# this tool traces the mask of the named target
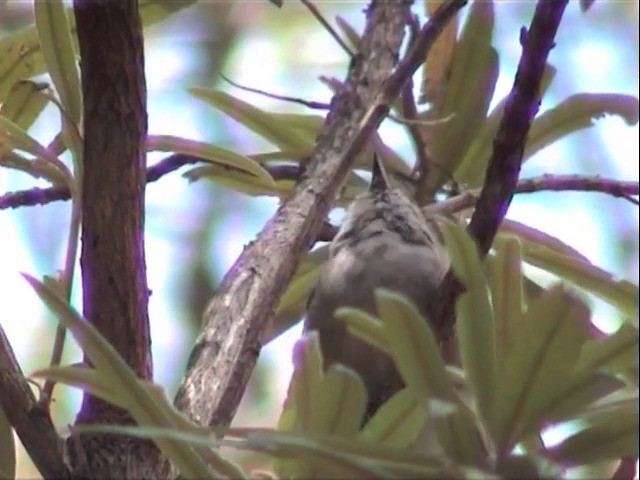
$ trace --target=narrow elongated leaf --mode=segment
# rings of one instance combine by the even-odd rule
[[[210,180],[240,192],[255,196],[262,196],[264,195],[282,197],[293,190],[296,183],[292,180],[267,181],[262,178],[257,177],[245,171],[232,169],[221,165],[214,164],[195,167],[185,172],[183,176],[192,182],[204,179]]]
[[[430,49],[423,66],[422,71],[423,78],[419,103],[433,103],[437,109],[442,106],[442,96],[449,72],[456,45],[459,22],[459,15],[456,14],[446,25]],[[427,15],[430,17],[435,13],[443,2],[442,0],[426,0],[424,4]]]
[[[442,110],[436,113],[439,118],[454,115],[449,121],[435,126],[430,147],[434,160],[441,168],[435,169],[429,183],[429,189],[435,191],[446,178],[446,172],[452,173],[456,171],[465,151],[485,120],[498,76],[498,56],[491,44],[494,21],[494,6],[492,1],[476,1],[471,5],[468,18],[460,38],[456,46],[451,66],[451,72],[446,84]],[[473,87],[469,89],[469,79],[473,79]]]
[[[600,422],[591,425],[566,439],[552,451],[553,457],[560,461],[576,464],[596,462],[602,460],[629,457],[637,458],[639,441],[638,430],[638,412],[636,404],[635,410],[618,409],[603,417]]]
[[[333,364],[327,370],[322,380],[322,385],[318,393],[315,405],[319,407],[314,411],[312,427],[312,431],[320,433],[327,433],[347,437],[354,437],[360,428],[366,407],[367,395],[363,381],[354,371],[338,364]]]
[[[12,148],[20,150],[30,154],[48,163],[54,169],[58,170],[64,178],[66,185],[73,189],[74,185],[73,178],[70,171],[65,164],[32,137],[25,131],[3,116],[0,116],[0,146],[5,145],[10,149]]]
[[[375,293],[377,310],[387,336],[390,350],[393,356],[396,366],[408,388],[414,389],[422,395],[446,401],[454,401],[453,387],[447,373],[432,331],[414,306],[403,297],[392,292],[379,288]]]
[[[485,421],[489,420],[495,384],[495,341],[494,320],[488,286],[476,245],[461,225],[442,220],[439,224],[446,243],[454,272],[461,283],[465,286],[466,290],[459,298],[456,304],[457,331],[462,362],[469,383],[475,395],[479,410]]]
[[[142,426],[175,427],[175,417],[172,406],[167,402],[159,404],[156,397],[150,395],[142,383],[138,381],[135,374],[113,348],[88,321],[83,318],[73,309],[53,290],[27,274],[22,274],[38,295],[58,318],[63,325],[68,328],[97,371],[111,384],[122,386],[118,391],[120,402],[127,407],[136,421]],[[163,454],[173,462],[183,475],[195,478],[209,478],[212,473],[204,462],[189,446],[168,440],[158,440],[157,443]],[[223,475],[238,476],[238,470],[233,468],[231,464],[225,464],[225,470],[218,472]]]
[[[366,341],[380,350],[388,353],[390,348],[385,329],[381,321],[377,318],[364,311],[350,307],[341,307],[335,311],[335,317],[339,320],[347,323],[347,327],[349,332]]]
[[[35,178],[43,178],[55,185],[67,185],[67,178],[60,170],[49,163],[40,159],[28,159],[14,151],[11,151],[0,155],[0,166],[2,166],[24,172]]]
[[[509,453],[514,445],[530,432],[534,426],[540,425],[545,421],[544,413],[540,408],[555,391],[562,388],[575,365],[582,346],[588,337],[589,325],[589,312],[583,304],[567,295],[562,286],[555,286],[531,304],[512,340],[512,348],[505,357],[502,373],[496,380],[496,389],[494,398],[491,430],[499,452]]]
[[[276,187],[272,177],[261,165],[247,157],[226,149],[202,142],[166,135],[150,135],[147,140],[147,151],[155,151],[174,152],[192,155],[208,160],[215,164],[232,169],[243,171],[255,176],[259,181],[269,185],[272,189]]]
[[[413,390],[403,389],[391,397],[376,413],[367,423],[361,433],[361,437],[365,440],[371,441],[377,444],[398,448],[405,448],[411,444],[423,428],[427,419],[428,405],[425,399],[417,396]]]
[[[531,127],[525,148],[524,158],[529,158],[542,149],[569,134],[594,125],[594,121],[606,115],[615,115],[621,118],[629,125],[637,125],[639,118],[639,103],[636,97],[629,95],[606,93],[581,93],[570,96],[555,107],[537,116]]]
[[[630,325],[624,324],[613,334],[602,340],[596,339],[589,342],[585,345],[581,352],[579,362],[579,368],[592,372],[602,372],[612,374],[623,374],[629,369],[637,366],[638,360],[638,330]]]
[[[550,272],[573,283],[616,307],[631,318],[638,317],[638,299],[639,293],[638,286],[626,280],[618,279],[608,272],[592,264],[585,258],[563,243],[559,240],[533,228],[523,226],[511,221],[504,224],[501,230],[517,235],[523,245],[522,253],[525,261]]]
[[[505,236],[497,236],[494,242],[495,256],[491,256],[491,293],[495,324],[496,356],[496,367],[498,376],[504,362],[505,357],[510,349],[512,338],[521,321],[524,307],[524,298],[522,276],[521,246],[517,237]]]
[[[4,101],[16,82],[27,79],[45,72],[46,67],[37,31],[35,24],[14,33],[0,38],[0,104]],[[139,0],[139,13],[142,25],[147,27],[163,20],[172,14],[195,3],[195,0]],[[75,23],[73,10],[70,6],[64,10],[70,30],[74,52],[78,53]]]
[[[80,81],[68,20],[61,0],[50,0],[43,2],[35,2],[34,7],[35,17],[41,49],[49,74],[59,96],[63,107],[75,125],[79,124],[82,111]]]
[[[338,15],[335,20],[338,27],[343,33],[343,38],[347,37],[346,38],[350,44],[353,50],[351,50],[355,53],[359,51],[361,42],[361,37],[360,35],[351,24],[348,23],[345,19]]]
[[[289,122],[273,115],[237,98],[219,90],[197,87],[192,87],[187,90],[194,96],[208,103],[228,115],[248,128],[252,131],[268,140],[283,150],[309,150],[312,146],[314,138],[307,134],[303,134],[299,129],[292,129]]]
[[[49,85],[25,80],[15,83],[6,100],[0,107],[0,114],[11,121],[20,128],[27,131],[48,103],[48,99],[41,94],[42,90],[46,89]]]

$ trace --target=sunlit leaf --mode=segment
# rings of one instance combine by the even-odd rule
[[[408,388],[416,390],[419,394],[446,401],[454,400],[453,387],[446,372],[444,363],[434,336],[426,321],[419,313],[415,307],[402,296],[383,289],[378,289],[375,295],[378,315],[383,324],[388,339],[389,349],[394,359],[396,366]]]
[[[518,441],[531,432],[532,427],[541,425],[545,418],[541,407],[555,391],[562,388],[575,365],[581,349],[589,334],[589,311],[582,303],[568,295],[560,285],[550,288],[542,297],[531,303],[512,339],[511,348],[503,360],[502,374],[496,378],[496,387],[494,399],[491,431],[499,450],[508,453]]]
[[[494,21],[494,6],[492,1],[476,1],[471,5],[466,23],[456,47],[451,67],[451,73],[446,85],[442,110],[436,113],[439,118],[454,114],[451,120],[434,126],[432,140],[429,146],[435,163],[440,167],[435,169],[428,185],[429,189],[433,191],[450,175],[456,171],[465,151],[485,120],[498,76],[498,56],[491,44]]]
[[[275,184],[271,176],[261,165],[247,157],[232,151],[206,143],[168,135],[149,135],[147,141],[147,151],[156,151],[173,152],[196,156],[210,162],[230,169],[243,171],[257,177],[258,181],[270,184],[271,188],[275,188]]]
[[[31,25],[16,32],[0,38],[0,104],[4,101],[16,82],[27,79],[45,72],[46,67],[37,31],[35,25]],[[147,27],[163,20],[172,14],[195,3],[195,0],[139,0],[139,12],[142,25]],[[78,51],[74,14],[71,7],[64,9],[72,36],[73,48],[77,55]]]
[[[382,351],[389,352],[389,345],[383,324],[378,318],[373,316],[362,310],[350,307],[342,307],[336,310],[335,315],[336,319],[346,322],[348,331],[358,337]]]
[[[61,0],[50,0],[43,2],[35,2],[34,7],[36,25],[41,49],[49,74],[59,96],[63,107],[75,125],[79,124],[82,110],[80,81],[78,69],[68,20]]]
[[[504,360],[510,348],[512,338],[520,323],[524,308],[524,298],[522,272],[521,245],[517,237],[505,236],[496,236],[494,243],[495,255],[491,259],[491,294],[495,325],[496,355],[496,367],[498,376],[504,364]]]
[[[137,379],[136,375],[112,347],[87,320],[82,317],[73,309],[55,292],[31,276],[23,274],[26,280],[63,325],[70,331],[99,374],[112,385],[119,385],[118,396],[121,404],[125,405],[137,422],[143,426],[176,427],[174,408],[166,401],[160,404],[157,397],[150,395],[148,389]],[[185,476],[204,478],[209,478],[212,473],[204,462],[189,446],[172,441],[158,440],[157,443],[163,454],[167,456]],[[238,471],[230,464],[225,463],[219,473],[238,475]]]
[[[638,435],[638,408],[636,403],[635,409],[618,409],[602,416],[599,422],[591,424],[584,429],[569,437],[552,450],[553,457],[562,462],[577,464],[624,457],[637,457],[639,440]]]
[[[638,301],[639,291],[637,286],[626,280],[619,279],[610,273],[592,264],[588,260],[560,241],[541,231],[511,221],[503,224],[501,230],[517,235],[523,245],[522,253],[525,261],[570,281],[576,285],[597,296],[621,310],[625,314],[632,318],[638,317]]]
[[[422,76],[423,78],[419,103],[429,102],[434,104],[436,109],[441,105],[441,94],[444,90],[444,86],[447,79],[456,45],[459,21],[459,15],[455,14],[449,21],[438,36],[435,42],[430,48],[422,69]],[[425,0],[424,4],[427,15],[430,17],[436,12],[443,2],[442,0],[433,1]]]
[[[637,125],[639,118],[639,106],[638,99],[634,96],[630,95],[606,93],[580,93],[571,96],[561,102],[556,106],[542,113],[535,118],[530,129],[525,149],[524,158],[529,158],[542,149],[556,141],[572,133],[594,125],[594,121],[606,115],[615,115],[621,118],[629,125]]]
[[[284,150],[310,150],[316,137],[303,133],[298,129],[292,129],[289,122],[272,114],[219,90],[200,87],[192,87],[188,89],[189,93],[213,106],[242,124],[252,131]]]
[[[33,82],[25,80],[15,83],[8,95],[6,100],[0,107],[0,114],[11,121],[20,128],[26,131],[34,122],[48,103],[48,99],[39,93],[43,90],[47,88],[47,84]]]
[[[488,285],[476,245],[462,226],[449,221],[442,220],[439,224],[447,246],[455,275],[465,288],[465,292],[458,298],[456,305],[457,332],[462,362],[469,383],[475,394],[479,409],[485,420],[489,419],[495,385],[495,333],[494,320]]]
[[[372,441],[377,444],[399,448],[405,448],[411,444],[423,428],[427,419],[428,407],[426,399],[416,396],[414,392],[408,389],[403,389],[394,395],[380,407],[373,417],[368,421],[361,433],[363,439]]]
[[[579,367],[587,371],[596,372],[602,372],[612,374],[622,374],[631,368],[637,367],[638,359],[638,330],[632,326],[624,323],[614,334],[608,336],[604,339],[595,339],[587,343],[580,354]]]

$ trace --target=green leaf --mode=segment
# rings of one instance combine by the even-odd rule
[[[71,33],[69,29],[69,23],[61,0],[50,0],[45,2],[35,2],[34,7],[35,17],[41,49],[49,74],[59,96],[64,110],[68,113],[71,120],[75,125],[79,124],[82,112],[80,79],[73,46]]]
[[[477,134],[473,137],[469,146],[466,150],[454,173],[455,179],[459,182],[467,185],[472,188],[481,187],[484,180],[486,170],[493,148],[493,141],[503,116],[504,107],[508,98],[504,98],[497,104],[478,130]],[[557,71],[557,69],[550,64],[546,64],[541,83],[541,98],[543,98]]]
[[[156,151],[173,152],[196,156],[201,158],[205,161],[209,161],[230,169],[243,171],[257,177],[258,181],[268,184],[275,189],[275,183],[270,175],[261,165],[247,157],[226,149],[202,142],[166,135],[150,135],[147,139],[147,151]]]
[[[126,398],[122,398],[122,388],[117,388],[112,377],[103,375],[97,371],[91,368],[87,368],[71,366],[64,367],[51,367],[34,371],[31,375],[36,378],[43,378],[53,380],[57,383],[61,383],[78,388],[122,408],[126,408],[127,404]]]
[[[638,314],[638,301],[639,291],[637,286],[626,280],[622,280],[592,264],[585,258],[557,239],[541,231],[511,221],[503,223],[501,230],[518,236],[522,242],[523,252],[523,257],[525,261],[550,272],[573,283],[616,307],[629,317],[635,318]]]
[[[504,365],[504,360],[510,348],[513,336],[521,323],[524,309],[524,298],[522,272],[521,245],[517,237],[504,235],[497,236],[494,242],[495,255],[487,262],[491,264],[491,296],[495,322],[496,360],[497,376]]]
[[[471,5],[468,18],[456,47],[452,61],[450,77],[446,84],[442,111],[436,113],[441,118],[454,114],[451,119],[434,127],[430,148],[435,162],[440,167],[434,170],[429,183],[429,189],[435,191],[447,177],[446,172],[452,174],[456,171],[465,151],[476,136],[485,119],[493,94],[498,76],[498,54],[491,45],[494,22],[494,6],[492,1],[476,1]],[[471,87],[468,79],[472,79],[473,84]]]
[[[359,51],[361,42],[361,37],[360,35],[351,24],[348,23],[345,19],[338,15],[335,19],[338,27],[343,34],[343,38],[346,38],[351,48],[354,53]]]
[[[29,128],[44,109],[48,102],[47,98],[40,93],[49,86],[47,84],[39,83],[25,80],[16,82],[9,93],[6,100],[0,107],[0,114],[4,117],[11,121],[17,126],[25,131]]]
[[[598,422],[591,425],[566,439],[552,450],[552,456],[560,462],[578,464],[596,462],[602,460],[638,456],[638,408],[636,404],[634,409],[617,409],[601,417]]]
[[[448,376],[433,333],[425,320],[417,310],[415,306],[399,295],[384,289],[377,289],[375,293],[377,310],[388,340],[389,349],[394,359],[396,366],[404,381],[407,388],[414,389],[418,394],[446,401],[454,401],[453,387]]]
[[[3,409],[0,404],[0,444],[2,447],[0,450],[0,478],[7,479],[14,479],[16,474],[16,455],[15,442],[12,427]]]
[[[251,130],[269,141],[283,150],[306,151],[311,150],[315,136],[303,133],[299,129],[291,128],[290,122],[258,108],[250,104],[219,90],[197,87],[192,87],[187,90],[194,96],[208,103],[231,117]]]
[[[4,102],[7,96],[17,82],[44,73],[46,68],[37,30],[34,24],[10,35],[0,38],[0,103]],[[195,0],[139,0],[139,13],[143,27],[147,27],[163,20],[172,14],[195,3]],[[74,52],[78,53],[75,23],[73,10],[70,6],[64,10],[72,37]]]
[[[362,310],[350,307],[339,307],[335,313],[335,318],[346,323],[349,332],[362,339],[384,352],[389,352],[389,342],[388,342],[385,329],[382,323],[378,318],[373,316]]]
[[[323,378],[320,389],[315,400],[316,409],[313,416],[312,431],[320,433],[330,433],[338,436],[353,437],[359,431],[366,408],[367,394],[363,381],[355,372],[339,364],[333,364],[327,370]]]
[[[321,388],[324,373],[322,359],[317,332],[309,332],[295,344],[293,353],[294,371],[291,382],[291,390],[296,413],[295,426],[295,431],[306,431],[311,430],[314,423],[313,417],[317,406],[316,400]]]
[[[136,375],[112,347],[87,320],[82,317],[73,309],[52,289],[27,274],[22,274],[38,295],[66,328],[68,328],[105,383],[119,386],[118,397],[120,401],[131,413],[137,423],[143,426],[153,426],[171,428],[176,426],[176,419],[179,415],[165,397],[164,401],[159,403],[159,397],[149,394],[149,389],[137,379]],[[212,472],[197,454],[189,446],[169,440],[157,440],[158,447],[176,466],[184,476],[206,478],[211,477]],[[240,470],[225,462],[219,474],[237,476]]]
[[[462,363],[469,383],[475,395],[479,411],[485,421],[489,420],[495,384],[495,332],[493,312],[489,295],[489,289],[476,245],[462,226],[449,221],[441,220],[439,224],[448,249],[453,271],[466,290],[458,299],[456,305],[457,331]]]
[[[542,407],[554,392],[562,388],[575,365],[582,346],[587,339],[590,326],[588,309],[580,302],[567,294],[562,286],[554,286],[530,305],[512,339],[511,348],[503,360],[502,374],[497,377],[493,408],[491,431],[500,454],[508,454],[515,445],[544,422],[545,413]]]
[[[386,402],[380,408],[364,427],[361,433],[361,439],[394,448],[406,448],[413,442],[424,427],[427,419],[428,407],[427,402],[424,398],[418,397],[412,390],[404,389],[395,394]]]
[[[261,196],[265,195],[283,197],[292,191],[296,182],[289,180],[274,180],[268,181],[262,178],[259,178],[245,171],[232,169],[221,165],[214,164],[195,167],[185,172],[183,176],[191,182],[197,181],[203,179],[207,179],[230,188],[234,190],[254,196]]]
[[[74,181],[70,171],[63,162],[53,155],[42,145],[38,142],[25,131],[3,116],[0,116],[0,151],[7,149],[17,149],[23,151],[32,155],[42,162],[37,168],[39,174],[48,178],[58,178],[71,188],[74,189]]]
[[[531,127],[525,149],[524,158],[529,158],[542,149],[569,134],[594,125],[594,121],[606,115],[615,115],[620,117],[629,125],[637,125],[639,118],[639,104],[637,98],[630,95],[607,93],[581,93],[570,96],[555,107],[537,116]]]
[[[55,185],[66,185],[66,177],[56,168],[49,163],[40,159],[28,159],[21,155],[12,151],[0,155],[0,165],[9,168],[24,172],[35,178],[43,178]]]
[[[638,330],[628,324],[624,324],[613,334],[608,336],[604,339],[595,339],[586,343],[581,352],[579,362],[579,367],[590,372],[599,372],[611,374],[623,374],[631,368],[637,367],[638,359]]]

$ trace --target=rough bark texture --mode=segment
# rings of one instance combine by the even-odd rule
[[[89,0],[74,0],[74,6],[80,50],[84,112],[84,172],[82,184],[83,199],[81,264],[83,288],[83,312],[140,378],[150,379],[152,375],[148,312],[148,294],[143,239],[147,120],[143,41],[137,1]],[[155,476],[152,458],[155,450],[150,443],[116,436],[73,436],[66,442],[76,476],[124,478]],[[125,412],[91,395],[85,395],[76,423],[130,423],[131,419]]]

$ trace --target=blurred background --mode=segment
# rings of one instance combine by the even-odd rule
[[[187,86],[219,87],[263,109],[282,112],[308,112],[302,107],[238,90],[221,80],[220,73],[241,84],[267,91],[328,103],[332,94],[317,78],[321,75],[343,78],[349,63],[343,51],[300,3],[290,0],[280,9],[265,1],[209,1],[198,2],[145,31],[149,124],[150,134],[168,134],[210,142],[247,154],[268,150],[269,145],[240,125],[187,94]],[[221,279],[246,244],[254,238],[277,207],[276,199],[250,197],[203,180],[190,184],[178,170],[147,186],[146,225],[147,272],[152,293],[150,311],[156,381],[165,386],[170,399],[175,393],[200,324],[201,314]],[[48,363],[56,323],[18,273],[54,275],[63,263],[70,207],[66,201],[47,205],[0,211],[0,318],[24,370],[29,372]],[[638,95],[638,5],[635,1],[599,1],[584,15],[574,1],[569,5],[549,60],[559,71],[542,103],[541,112],[577,92],[611,92]],[[596,193],[548,193],[517,195],[507,216],[553,234],[582,253],[597,265],[638,284],[638,206]],[[548,173],[580,173],[638,181],[638,125],[630,127],[618,118],[603,118],[591,127],[543,150],[524,166],[522,178]],[[263,349],[235,424],[239,426],[275,426],[291,372],[291,346],[300,334],[300,324]],[[530,23],[535,1],[496,2],[496,26],[493,43],[500,55],[500,74],[494,104],[509,92],[520,53],[519,28]],[[0,35],[8,34],[33,23],[32,2],[20,0],[0,1]],[[338,14],[362,32],[366,2],[353,0],[316,2],[320,10],[331,22]],[[80,401],[80,392],[57,386],[53,417],[62,432],[72,423]],[[403,129],[386,121],[380,131],[387,144],[412,164],[412,146]],[[57,111],[48,107],[35,124],[30,134],[46,145],[60,129]],[[26,175],[0,168],[0,194],[42,185]],[[594,319],[600,328],[613,331],[620,322],[614,311],[594,300]],[[18,477],[32,477],[38,474],[22,451]],[[65,350],[65,362],[77,362],[82,356],[70,339]],[[80,308],[81,286],[74,285],[74,305]],[[148,160],[151,166],[164,156],[151,153]],[[415,12],[423,15],[423,4],[417,1]]]

